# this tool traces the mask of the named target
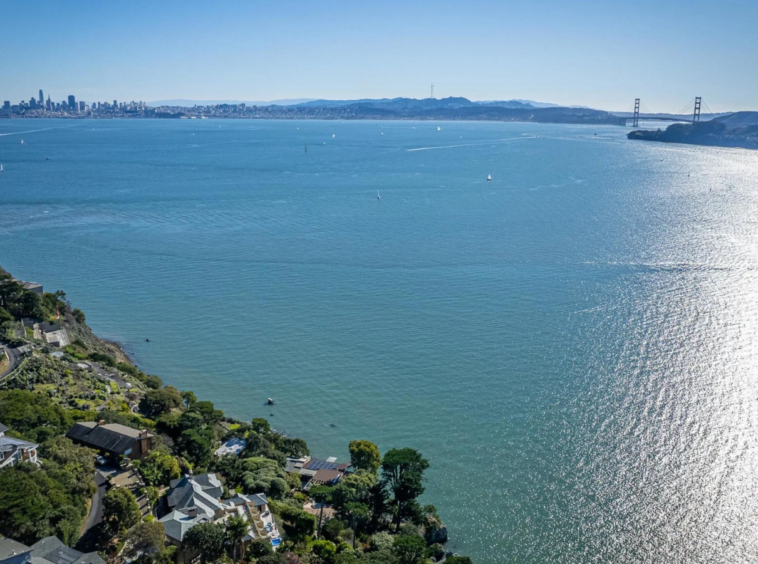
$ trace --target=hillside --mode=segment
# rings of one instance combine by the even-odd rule
[[[630,140],[656,141],[661,142],[754,149],[758,149],[758,124],[743,125],[755,120],[758,112],[740,112],[719,119],[691,124],[685,124],[679,123],[671,125],[665,130],[644,130],[632,131],[627,135]]]
[[[716,118],[716,120],[725,125],[729,129],[735,129],[743,127],[758,125],[758,111],[742,111]]]

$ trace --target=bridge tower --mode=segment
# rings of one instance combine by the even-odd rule
[[[639,127],[639,123],[640,103],[640,98],[636,98],[635,100],[634,109],[633,122],[632,127],[636,127],[635,128]]]
[[[693,123],[698,122],[700,121],[701,107],[702,101],[702,97],[696,97],[695,102],[693,114]]]

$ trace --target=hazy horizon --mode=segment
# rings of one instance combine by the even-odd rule
[[[85,0],[74,5],[42,0],[33,11],[20,2],[6,2],[0,10],[7,23],[0,41],[4,59],[0,99],[15,102],[35,96],[40,88],[57,101],[72,93],[80,100],[135,100],[198,99],[274,100],[299,98],[330,99],[428,97],[430,84],[435,83],[435,97],[464,96],[473,100],[529,99],[568,106],[577,105],[622,112],[639,96],[651,112],[677,112],[698,94],[713,112],[757,109],[754,95],[758,78],[751,70],[758,43],[752,22],[758,21],[758,4],[740,0],[718,5],[702,1],[657,3],[612,4],[586,1],[569,5],[553,0],[527,4],[511,2],[388,3],[364,6],[345,2],[254,4],[182,2],[151,3],[136,1],[117,14],[110,5]],[[713,25],[727,19],[729,25]]]

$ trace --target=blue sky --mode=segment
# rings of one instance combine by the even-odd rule
[[[651,111],[677,111],[699,94],[713,111],[758,109],[758,1],[570,1],[448,1],[312,2],[304,0],[183,2],[24,1],[0,0],[0,101],[27,99],[41,88],[56,101],[71,93],[84,100],[156,100],[172,98],[262,100],[289,98],[427,97],[433,81],[436,97],[463,96],[477,100],[521,98],[618,110],[628,109],[637,95]]]

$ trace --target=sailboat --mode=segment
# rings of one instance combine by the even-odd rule
[[[487,178],[487,182],[491,182],[492,181],[492,177],[490,173]]]
[[[336,138],[336,134],[334,134],[333,133],[332,138]]]
[[[441,131],[441,127],[438,126],[437,130],[440,131]]]
[[[24,145],[25,145],[25,142],[22,138],[21,140],[21,144]]]
[[[377,200],[381,200],[381,197],[379,191],[377,193]]]
[[[4,173],[3,165],[1,163],[0,166],[0,173]]]
[[[307,145],[304,145],[304,152],[306,153],[308,152],[307,147]]]

